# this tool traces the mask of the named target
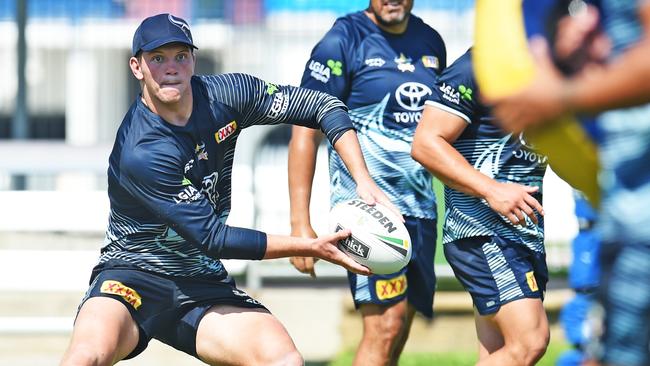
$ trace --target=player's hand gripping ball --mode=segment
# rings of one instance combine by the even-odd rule
[[[412,246],[410,236],[406,228],[398,216],[386,207],[380,204],[376,204],[372,206],[365,204],[360,198],[338,203],[330,212],[330,231],[334,232],[344,229],[351,229],[351,236],[344,240],[339,241],[338,247],[357,262],[367,267],[375,274],[390,274],[398,271],[407,265],[411,258]]]

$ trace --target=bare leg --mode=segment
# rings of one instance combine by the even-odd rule
[[[481,316],[475,309],[475,322],[476,330],[479,342],[479,360],[483,360],[493,353],[504,346],[505,343],[502,335],[492,316]]]
[[[402,326],[402,330],[396,343],[392,354],[390,366],[397,366],[399,358],[402,353],[407,340],[409,336],[411,327],[416,311],[416,310],[412,305],[407,303],[408,305],[407,312],[407,316],[406,323]]]
[[[511,302],[503,306],[492,318],[504,338],[504,346],[478,361],[477,366],[507,366],[534,365],[544,354],[550,338],[547,317],[540,299],[531,299],[527,298]],[[487,345],[485,350],[495,344],[493,338],[480,343]]]
[[[292,340],[283,325],[270,313],[262,309],[251,309],[225,305],[218,305],[211,308],[199,323],[196,339],[196,347],[199,358],[210,365],[244,365],[248,366],[263,365],[273,366],[288,365],[303,365],[303,361]]]
[[[363,335],[354,360],[354,366],[361,366],[371,365],[375,366],[396,364],[399,357],[399,353],[403,348],[403,343],[408,337],[408,328],[411,324],[412,316],[409,320],[408,302],[405,300],[390,306],[382,306],[374,304],[363,304],[360,308],[363,318]]]
[[[139,341],[139,330],[125,305],[117,300],[105,297],[94,297],[87,300],[81,308],[75,323],[70,344],[61,361],[61,365],[112,365],[130,354]]]

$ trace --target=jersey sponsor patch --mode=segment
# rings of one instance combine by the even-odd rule
[[[342,74],[342,69],[343,65],[341,61],[330,59],[327,60],[327,65],[330,70],[331,70],[331,74],[335,76],[341,76]]]
[[[194,167],[194,159],[191,159],[185,164],[184,169],[184,173],[186,173]]]
[[[268,95],[272,95],[277,91],[280,89],[274,84],[266,82],[268,83],[264,84],[266,85],[266,92]]]
[[[206,150],[205,149],[205,143],[201,141],[201,143],[196,145],[195,148],[195,153],[197,156],[198,160],[208,160],[208,154]]]
[[[236,288],[232,288],[234,289],[232,291],[234,295],[241,297],[249,297],[247,293],[243,291]]]
[[[432,56],[427,55],[423,56],[422,56],[421,60],[424,67],[428,68],[432,68],[438,70],[440,66],[439,61],[439,60],[436,56]]]
[[[218,130],[214,135],[215,139],[217,143],[220,143],[230,136],[235,132],[237,128],[237,124],[235,120],[233,120],[225,126]]]
[[[410,72],[415,72],[415,67],[412,63],[412,59],[411,58],[406,56],[402,53],[400,53],[399,57],[395,57],[394,61],[397,65],[398,69],[403,72],[409,71]]]
[[[460,86],[459,84],[458,90],[462,99],[469,101],[472,101],[472,97],[473,91],[472,89],[461,84]]]
[[[424,104],[428,96],[432,95],[432,90],[427,86],[418,82],[404,82],[395,90],[395,97],[398,104],[403,108],[409,111],[420,111],[424,108]]]
[[[405,275],[402,274],[394,278],[385,280],[377,280],[375,286],[377,297],[380,300],[384,300],[394,298],[401,295],[405,293],[407,289],[407,280]]]
[[[310,73],[311,77],[323,83],[327,83],[329,81],[331,74],[330,68],[323,64],[319,62],[314,60],[310,60],[308,67],[311,72]]]
[[[126,286],[118,281],[111,280],[107,280],[102,283],[100,290],[101,293],[111,294],[115,295],[120,296],[125,300],[137,310],[142,304],[142,300],[140,295],[136,291],[131,288]]]
[[[209,175],[202,178],[202,183],[201,192],[207,197],[212,207],[216,210],[218,206],[219,201],[218,182],[218,172],[214,172]]]
[[[534,271],[531,271],[526,273],[526,278],[528,285],[532,292],[533,291],[539,291],[538,286],[534,275]]]
[[[177,196],[173,198],[176,204],[183,202],[192,202],[198,200],[201,196],[201,192],[194,187],[189,179],[184,178],[182,182],[183,188]]]
[[[447,84],[447,83],[442,82],[444,83],[439,87],[439,90],[443,93],[442,96],[444,99],[450,102],[458,105],[460,102],[460,92],[456,91],[452,86]]]
[[[380,67],[384,65],[386,61],[380,57],[376,57],[374,58],[370,58],[365,60],[364,62],[366,66],[371,67]]]
[[[280,116],[285,113],[288,108],[289,102],[289,95],[279,92],[274,94],[274,98],[271,106],[266,116],[272,119],[276,119]]]

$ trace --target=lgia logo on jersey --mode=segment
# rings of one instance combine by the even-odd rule
[[[194,187],[191,182],[188,178],[184,177],[181,183],[182,189],[173,199],[176,204],[183,202],[187,203],[196,201],[201,198],[201,192]]]
[[[235,132],[237,128],[237,124],[235,120],[233,120],[225,126],[217,131],[214,135],[217,142],[218,143],[220,143],[230,136]]]
[[[274,98],[271,106],[266,116],[272,119],[276,119],[285,113],[288,108],[289,100],[289,95],[281,92],[279,92],[274,94]]]
[[[330,76],[330,69],[326,66],[315,60],[310,60],[309,66],[308,66],[311,71],[310,75],[315,79],[324,83],[328,83]]]
[[[443,82],[443,83],[439,88],[439,90],[443,93],[442,97],[450,102],[458,105],[460,102],[460,97],[461,95],[459,91],[458,91],[450,85],[447,84]]]

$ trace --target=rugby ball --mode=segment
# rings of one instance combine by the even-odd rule
[[[357,262],[367,267],[375,274],[389,274],[399,271],[407,265],[411,258],[412,248],[410,236],[406,228],[397,214],[381,204],[369,205],[359,198],[338,203],[330,212],[329,224],[331,232],[335,232],[345,229],[351,229],[351,236],[338,242],[338,248]]]

